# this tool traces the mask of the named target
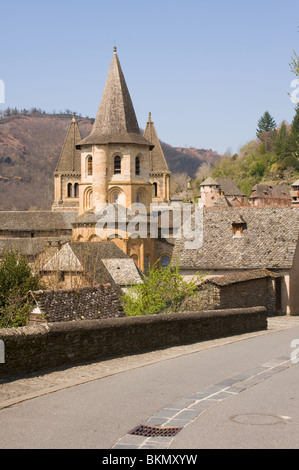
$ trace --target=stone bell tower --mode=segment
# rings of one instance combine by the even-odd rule
[[[105,86],[100,104],[92,130],[89,136],[77,143],[76,148],[81,150],[81,179],[79,187],[79,215],[74,225],[73,236],[74,241],[99,241],[111,238],[123,251],[132,256],[138,266],[143,269],[145,256],[149,254],[154,257],[153,241],[148,238],[139,238],[133,239],[123,233],[117,233],[113,236],[109,231],[98,231],[97,214],[110,204],[114,204],[120,208],[127,208],[134,203],[143,203],[148,213],[152,199],[152,186],[149,179],[150,167],[150,152],[154,145],[141,134],[130,95],[124,77],[115,47],[113,54]]]
[[[81,178],[81,155],[80,150],[76,149],[76,144],[81,141],[80,131],[74,113],[71,121],[60,156],[58,163],[54,172],[54,201],[52,207],[52,211],[68,211],[77,212],[79,207],[79,185]]]

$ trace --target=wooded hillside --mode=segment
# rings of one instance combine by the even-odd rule
[[[71,113],[61,114],[46,114],[38,110],[17,112],[17,110],[11,110],[0,118],[0,210],[22,210],[37,209],[50,210],[53,199],[53,172],[59,157],[71,118]],[[168,144],[161,142],[170,170],[174,173],[186,173],[193,178],[200,165],[204,162],[213,164],[221,159],[221,156],[212,150],[175,148]],[[83,138],[91,132],[93,119],[77,117],[77,121]]]

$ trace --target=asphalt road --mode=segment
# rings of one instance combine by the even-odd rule
[[[252,372],[256,380],[243,390],[236,389],[238,393],[232,393],[225,399],[211,402],[212,406],[188,422],[175,437],[163,441],[168,449],[241,448],[298,448],[299,400],[299,365],[289,361],[293,349],[290,344],[299,337],[299,326],[235,342],[147,365],[38,397],[0,410],[0,449],[110,449],[116,446],[133,448],[141,445],[132,441],[126,442],[129,431],[141,424],[146,423],[161,410],[171,409],[173,404],[183,403],[185,399],[222,383],[222,388],[227,387],[231,378]],[[278,370],[261,380],[258,374],[260,366],[266,364],[266,372],[281,363],[286,363],[287,367]],[[159,448],[159,444],[149,443],[154,448]]]

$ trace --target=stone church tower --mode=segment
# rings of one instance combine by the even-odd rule
[[[54,173],[54,201],[52,207],[52,211],[66,211],[77,212],[79,205],[79,185],[81,178],[81,155],[80,150],[76,149],[76,144],[81,141],[81,137],[78,125],[74,114],[69,127],[60,157]]]
[[[79,186],[79,215],[73,226],[73,241],[99,241],[111,239],[127,254],[132,257],[139,268],[144,270],[146,264],[152,264],[156,261],[155,246],[155,239],[150,238],[149,233],[144,237],[130,237],[129,232],[117,230],[112,231],[105,227],[99,228],[99,215],[109,204],[117,208],[118,212],[122,208],[128,209],[132,203],[142,203],[146,208],[146,220],[148,220],[150,205],[152,201],[153,187],[150,180],[151,164],[151,152],[154,147],[153,143],[141,134],[131,99],[115,47],[113,54],[103,94],[93,127],[90,135],[76,144],[76,149],[81,151],[81,180]],[[167,190],[163,196],[163,201],[166,197]]]
[[[170,177],[171,173],[168,166],[153,122],[151,118],[151,113],[149,113],[149,117],[144,134],[144,137],[151,142],[154,146],[154,148],[150,150],[150,170],[149,179],[152,185],[152,194],[153,202],[170,202]]]

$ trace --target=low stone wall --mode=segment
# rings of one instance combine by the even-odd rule
[[[196,312],[173,313],[138,317],[129,317],[108,319],[50,323],[18,328],[6,329],[0,329],[0,341],[4,341],[5,353],[5,362],[0,364],[0,380],[43,370],[49,370],[64,366],[69,366],[90,361],[139,353],[171,346],[180,345],[266,329],[267,325],[267,310],[263,306],[245,309],[236,309]]]

